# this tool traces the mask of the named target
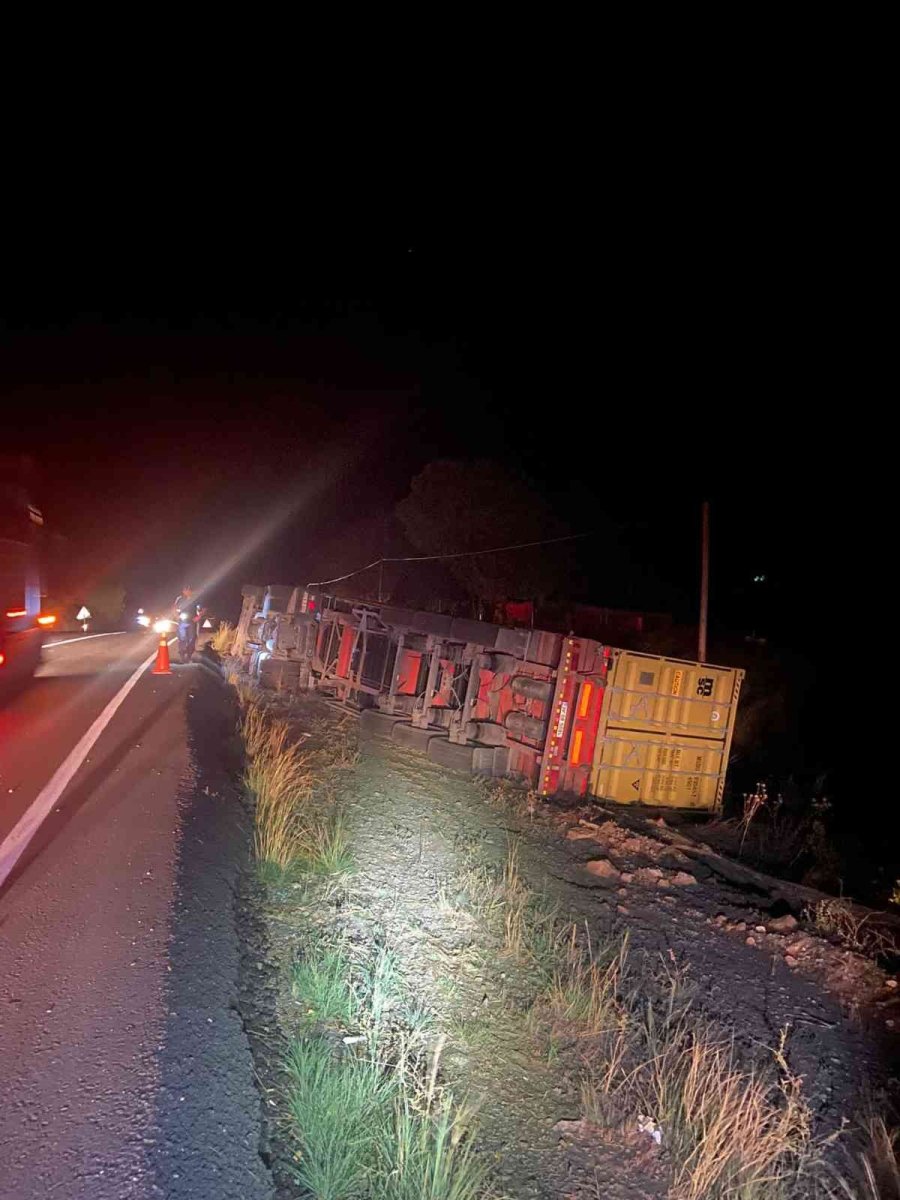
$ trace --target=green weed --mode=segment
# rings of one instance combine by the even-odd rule
[[[360,1195],[377,1168],[375,1149],[383,1140],[390,1125],[398,1085],[397,1076],[386,1073],[375,1063],[354,1056],[338,1063],[328,1045],[319,1039],[297,1041],[291,1048],[285,1065],[289,1081],[287,1103],[293,1134],[299,1149],[297,1172],[300,1181],[317,1200],[341,1200]]]
[[[317,1023],[334,1023],[345,1029],[350,1027],[358,1010],[358,1002],[350,981],[350,963],[340,948],[317,953],[306,954],[292,969],[291,992],[310,1024]]]

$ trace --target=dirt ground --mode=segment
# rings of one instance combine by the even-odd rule
[[[575,1059],[540,1040],[527,1018],[535,994],[527,966],[511,957],[471,903],[467,880],[502,870],[513,847],[524,883],[598,944],[627,932],[631,960],[680,972],[691,994],[694,1013],[727,1031],[747,1063],[764,1059],[785,1030],[791,1071],[801,1077],[818,1136],[839,1130],[873,1089],[892,1086],[896,1047],[892,1024],[897,984],[865,960],[815,937],[789,914],[761,908],[764,898],[730,886],[668,845],[625,828],[602,811],[547,808],[510,787],[493,788],[435,765],[378,737],[361,742],[358,763],[340,775],[338,798],[348,829],[355,868],[341,878],[260,886],[248,877],[244,893],[246,953],[242,1005],[269,1108],[276,1108],[279,1048],[297,1020],[283,967],[297,958],[310,925],[339,937],[357,954],[383,945],[393,952],[409,996],[427,1014],[445,1083],[473,1106],[473,1143],[490,1164],[493,1194],[504,1200],[631,1200],[667,1196],[669,1170],[666,1147],[638,1129],[638,1114],[625,1114],[622,1125],[604,1129],[584,1121]],[[267,1154],[284,1197],[298,1196],[274,1120]],[[309,725],[315,705],[291,710],[299,728]]]

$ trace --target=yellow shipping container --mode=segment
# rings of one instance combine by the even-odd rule
[[[725,738],[730,736],[743,671],[734,669],[618,650],[613,664],[607,689],[605,719],[609,725],[621,728],[678,731],[693,734]]]
[[[595,796],[623,803],[690,809],[715,810],[721,804],[739,694],[744,672],[740,670],[618,650],[609,673],[591,771],[590,790]]]
[[[717,739],[685,738],[677,735],[630,731],[608,730],[597,742],[591,776],[590,790],[596,796],[624,804],[642,804],[677,808],[711,810],[718,807],[727,765],[724,742]]]

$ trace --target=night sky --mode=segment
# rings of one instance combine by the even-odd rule
[[[834,520],[840,500],[828,482],[836,447],[807,407],[818,385],[840,370],[806,255],[782,261],[779,288],[765,284],[774,263],[762,229],[733,238],[728,260],[667,228],[644,234],[635,224],[613,237],[529,247],[512,236],[360,236],[243,247],[238,257],[208,253],[171,269],[171,257],[127,256],[120,271],[91,271],[83,255],[56,260],[48,253],[4,293],[0,390],[8,448],[34,453],[42,472],[39,498],[51,529],[66,536],[85,579],[113,573],[135,599],[214,577],[210,597],[222,612],[235,609],[240,582],[301,582],[335,566],[359,522],[390,511],[424,464],[439,457],[488,457],[527,474],[573,531],[598,531],[579,547],[585,600],[669,611],[689,622],[696,609],[700,500],[713,502],[713,624],[764,633],[804,652],[819,645],[828,620],[821,579],[834,555]]]

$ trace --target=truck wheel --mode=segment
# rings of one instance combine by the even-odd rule
[[[435,738],[428,744],[427,755],[429,760],[441,766],[454,770],[464,771],[471,774],[473,767],[473,756],[475,748],[470,744],[451,743],[447,738]]]
[[[359,725],[359,734],[361,739],[372,738],[390,739],[394,727],[403,719],[397,715],[384,713],[373,708],[363,710],[360,716]]]
[[[429,729],[422,729],[405,722],[397,722],[391,732],[391,739],[396,745],[422,753],[426,753],[431,743],[436,740],[442,740],[440,732]]]

